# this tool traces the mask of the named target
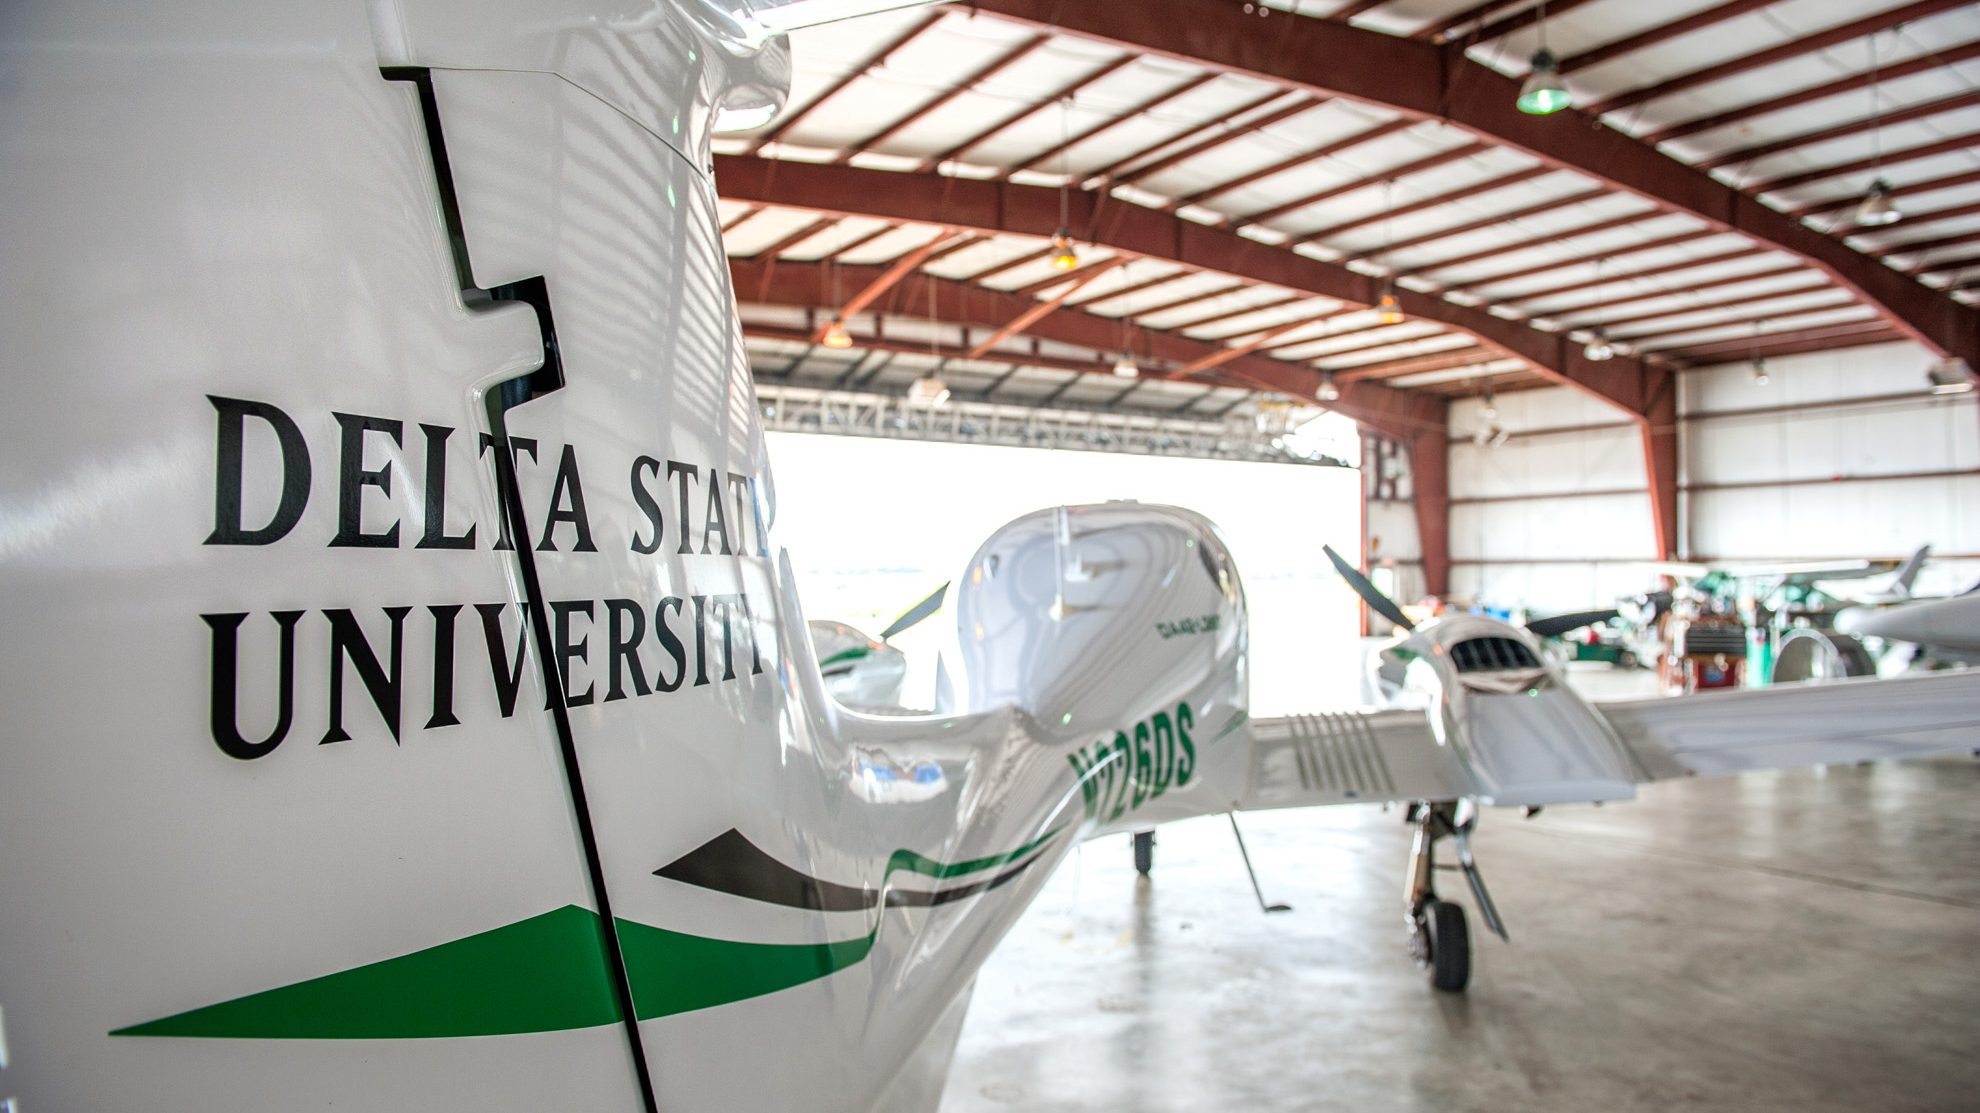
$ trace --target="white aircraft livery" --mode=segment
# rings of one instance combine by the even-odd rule
[[[843,1111],[934,1109],[979,965],[1078,839],[1243,808],[1399,800],[1419,815],[1408,912],[1437,985],[1463,987],[1463,915],[1429,886],[1432,849],[1450,837],[1495,930],[1466,842],[1479,806],[1619,799],[1657,777],[1966,748],[1980,719],[1980,673],[1592,709],[1540,664],[1529,633],[1485,620],[1429,624],[1411,633],[1409,676],[1432,710],[1248,721],[1244,591],[1217,531],[1194,512],[1130,504],[1043,510],[990,536],[954,583],[955,697],[942,715],[866,717],[829,699],[776,534],[776,502],[716,218],[709,137],[769,119],[789,82],[784,29],[888,4],[808,0],[217,0],[170,4],[16,0],[0,20],[6,407],[0,407],[0,620],[7,632],[0,800],[0,1106],[22,1110]]]

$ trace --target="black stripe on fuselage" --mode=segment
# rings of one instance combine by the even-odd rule
[[[789,907],[825,911],[869,911],[881,902],[879,890],[841,885],[815,878],[780,861],[754,845],[733,828],[669,864],[653,871],[654,875],[730,895]],[[885,899],[888,907],[933,907],[986,892],[1006,884],[1035,861],[1035,857],[989,880],[943,890],[889,890]]]

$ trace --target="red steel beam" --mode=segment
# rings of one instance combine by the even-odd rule
[[[1458,350],[1438,352],[1402,359],[1355,366],[1335,373],[1335,382],[1341,384],[1401,377],[1405,375],[1452,369],[1493,362],[1497,355],[1474,346]]]
[[[1490,149],[1490,144],[1473,142],[1411,161],[1384,171],[1374,179],[1360,179],[1322,190],[1270,208],[1245,215],[1237,220],[1245,224],[1265,222],[1384,181],[1391,181],[1469,158]]]
[[[1442,596],[1449,592],[1450,548],[1449,435],[1434,438],[1424,431],[1408,439],[1410,450],[1411,493],[1419,534],[1419,546],[1426,591],[1429,595]],[[1447,429],[1449,401],[1440,399],[1436,404],[1440,406]],[[1366,385],[1351,384],[1344,391]]]
[[[1543,165],[1512,174],[1465,186],[1390,209],[1318,229],[1304,234],[1308,241],[1321,241],[1391,219],[1413,215],[1418,212],[1444,207],[1470,197],[1559,172],[1557,167]],[[1485,228],[1513,219],[1608,195],[1608,191],[1600,188],[1583,193],[1549,200],[1517,210],[1400,240],[1385,246],[1384,250],[1401,250],[1435,240]]]
[[[1299,319],[1271,327],[1236,345],[1226,347],[1220,351],[1201,357],[1185,365],[1176,371],[1173,377],[1185,377],[1220,366],[1238,357],[1258,350],[1279,337],[1291,332],[1327,320],[1329,314]]]
[[[1563,229],[1543,235],[1496,245],[1454,257],[1436,260],[1415,269],[1412,273],[1449,269],[1574,238],[1642,223],[1665,215],[1653,210],[1649,212],[1636,212]]]
[[[959,237],[962,233],[949,229],[944,229],[920,247],[909,252],[891,264],[880,276],[869,283],[839,308],[833,319],[842,322],[859,313],[923,264],[936,248]],[[829,324],[817,328],[813,334],[813,343],[823,343]]]
[[[1856,309],[1860,306],[1846,304],[1798,308],[1770,314],[1758,314],[1728,321],[1652,328],[1617,336],[1617,340],[1626,342],[1640,348],[1657,348],[1660,340],[1734,328],[1755,328],[1803,323],[1809,319],[1832,315],[1841,309]],[[1851,318],[1842,321],[1816,322],[1808,327],[1826,327],[1859,324],[1866,318]],[[1738,342],[1743,337],[1733,337],[1725,340],[1702,340],[1695,342],[1704,345],[1729,344]],[[1749,331],[1743,338],[1749,338],[1754,334]],[[1664,346],[1688,347],[1688,344]],[[1775,332],[1785,331],[1777,326]],[[1770,335],[1762,331],[1761,336]]]
[[[1967,256],[1958,258],[1933,261],[1919,268],[1917,273],[1924,274],[1936,274],[1962,270],[1980,265],[1980,256]]]
[[[1799,329],[1764,332],[1754,336],[1702,343],[1671,345],[1661,350],[1677,353],[1677,358],[1691,361],[1708,356],[1729,356],[1736,361],[1750,350],[1763,351],[1767,345],[1819,341],[1883,330],[1887,327],[1878,320],[1859,320]]]
[[[1264,349],[1269,354],[1312,345],[1324,341],[1330,341],[1396,326],[1383,324],[1379,320],[1358,327],[1328,332],[1320,336],[1302,338],[1273,344]],[[1327,351],[1300,358],[1305,362],[1324,360],[1336,355],[1336,351]],[[1329,319],[1361,311],[1358,309],[1345,309],[1329,315]],[[1401,341],[1390,341],[1395,344]],[[1420,333],[1416,338],[1421,339]]]
[[[937,321],[995,329],[1036,304],[1026,299],[920,273],[897,287],[882,299],[925,317],[933,295]],[[1341,389],[1341,399],[1329,405],[1355,420],[1405,439],[1421,431],[1447,435],[1437,400],[1370,384],[1355,384]],[[729,259],[732,281],[738,289],[763,289],[759,304],[806,307],[815,305],[821,269],[817,264],[785,262],[769,274],[758,259]],[[1069,307],[1037,321],[1029,332],[1039,338],[1103,353],[1119,350],[1122,322]],[[1323,377],[1317,371],[1267,357],[1248,355],[1231,360],[1223,370],[1232,376],[1293,397],[1313,398]],[[1184,364],[1218,350],[1218,346],[1163,330],[1138,329],[1137,355],[1153,362]],[[847,274],[864,281],[878,276],[879,268],[846,267]]]
[[[1669,235],[1657,239],[1592,253],[1587,253],[1567,259],[1544,262],[1511,271],[1497,273],[1470,280],[1461,289],[1473,289],[1496,285],[1571,267],[1617,259],[1718,236],[1724,234],[1720,229],[1708,228]]]
[[[1680,423],[1677,405],[1677,384],[1675,376],[1667,378],[1636,422],[1644,455],[1646,477],[1657,560],[1671,560],[1677,556],[1679,541],[1678,484],[1679,461],[1678,436]]]
[[[1168,0],[1163,5],[1113,4],[1066,5],[1060,0],[978,0],[978,9],[1014,20],[1273,82],[1319,95],[1342,95],[1422,118],[1442,119],[1492,141],[1591,177],[1805,258],[1887,316],[1892,322],[1938,354],[1958,356],[1980,367],[1980,313],[1876,262],[1615,129],[1595,125],[1586,112],[1534,118],[1515,109],[1519,81],[1461,58],[1456,50],[1325,20],[1297,18],[1276,23],[1268,36],[1223,0]],[[1879,26],[1951,7],[1956,0],[1930,0],[1878,16]],[[1454,79],[1461,77],[1462,96],[1452,95]]]
[[[1872,76],[1866,71],[1802,90],[1664,127],[1638,136],[1641,142],[1654,145],[1850,92],[1868,85]],[[1925,72],[1931,72],[1980,56],[1980,39],[1939,53],[1928,53],[1904,62],[1882,66],[1877,72],[1877,80],[1886,82]]]
[[[1883,152],[1880,157],[1866,157],[1747,185],[1743,192],[1753,196],[1790,189],[1815,182],[1853,174],[1878,172],[1881,168],[1948,153],[1968,151],[1980,144],[1980,135],[1967,134],[1953,136],[1897,150]]]
[[[832,83],[801,107],[781,113],[771,126],[754,138],[747,149],[748,153],[755,154],[765,146],[779,139],[814,111],[856,80],[885,64],[886,60],[946,16],[948,11],[938,8],[869,56],[860,64]]]
[[[1779,0],[1735,0],[1659,25],[1625,38],[1561,59],[1560,72],[1565,74],[1601,64],[1671,39],[1703,29],[1773,4]]]
[[[1035,104],[1025,107],[989,126],[981,129],[949,148],[925,160],[917,166],[917,170],[930,170],[965,153],[1023,120],[1074,97],[1082,90],[1136,61],[1136,55],[1125,53],[1122,57],[1060,87]]]
[[[1030,158],[1022,164],[998,175],[997,180],[1007,180],[1015,171],[1035,169],[1076,146],[1133,120],[1216,79],[1222,75],[1212,72],[1190,79],[1164,92],[1147,98],[1114,117],[1068,137],[1063,141]]]
[[[841,164],[848,162],[860,152],[872,150],[982,82],[1023,59],[1050,41],[1051,35],[1041,33],[1032,36],[971,73],[958,79],[955,83],[895,120],[880,131],[861,140],[839,154],[834,161]]]
[[[996,330],[990,337],[973,346],[967,354],[972,358],[980,357],[1004,341],[1025,332],[1034,325],[1060,308],[1078,290],[1126,260],[1117,257],[1087,268],[1085,273],[1071,279],[1064,289],[1046,300],[1033,302],[1025,309]]]
[[[1980,237],[1980,230],[1968,229],[1960,232],[1924,239],[1885,244],[1866,249],[1865,253],[1878,258],[1926,253],[1948,247],[1964,245]]]
[[[1075,303],[1082,305],[1091,305],[1140,293],[1189,277],[1188,272],[1175,272],[1137,282]]]
[[[1249,288],[1249,283],[1239,281],[1229,285],[1193,293],[1143,309],[1135,314],[1137,318],[1158,315]],[[1276,299],[1266,305],[1279,305],[1304,299],[1304,295],[1295,294]],[[1218,314],[1207,320],[1219,320],[1230,314]],[[1189,322],[1175,327],[1182,328],[1192,327],[1196,322]],[[1189,276],[1191,272],[1185,272],[1181,277]],[[1254,312],[1248,308],[1242,312]]]
[[[1860,322],[1855,329],[1813,330],[1812,334],[1744,348],[1692,349],[1673,351],[1668,357],[1675,368],[1684,369],[1705,365],[1742,362],[1754,356],[1764,358],[1869,345],[1904,339],[1903,335],[1880,322]]]
[[[1657,99],[1727,77],[1743,74],[1853,40],[1969,4],[1972,0],[1917,0],[1909,5],[1829,28],[1823,31],[1697,70],[1667,78],[1657,83],[1614,95],[1584,109],[1590,115],[1600,115]]]
[[[1416,333],[1406,336],[1376,337],[1356,345],[1334,349],[1309,357],[1313,361],[1333,361],[1347,357],[1416,342],[1437,340],[1456,334],[1444,333]],[[1378,324],[1354,331],[1358,333],[1376,332],[1404,327],[1403,325]],[[1344,331],[1336,336],[1353,335]]]
[[[942,224],[988,234],[1002,232],[1045,238],[1057,231],[1062,198],[1075,228],[1088,241],[1124,255],[1162,259],[1193,269],[1229,275],[1357,305],[1370,305],[1380,296],[1381,279],[1240,235],[1085,191],[1068,194],[1048,187],[731,156],[715,156],[718,191],[729,200],[808,207],[819,211]],[[1562,336],[1404,288],[1397,291],[1405,314],[1460,330],[1519,359],[1547,377],[1634,412],[1645,387],[1659,372],[1633,359],[1592,362]],[[1287,20],[1291,24],[1329,25],[1316,20]]]
[[[1170,204],[1170,208],[1196,203],[1323,159],[1353,147],[1417,125],[1419,121],[1408,119],[1390,121],[1345,137],[1315,149],[1307,151],[1178,199]]]
[[[1933,179],[1894,182],[1891,196],[1897,200],[1929,193],[1942,189],[1954,188],[1980,182],[1980,168]],[[1834,214],[1847,210],[1853,211],[1861,202],[1863,195],[1859,192],[1842,197],[1813,202],[1784,210],[1790,215],[1803,218]],[[1933,214],[1928,212],[1914,215],[1913,219],[1930,219]],[[1861,231],[1852,224],[1844,234],[1854,234]]]
[[[1779,267],[1703,281],[1686,282],[1680,290],[1653,290],[1611,299],[1602,299],[1585,305],[1537,313],[1540,317],[1556,318],[1566,314],[1586,311],[1590,305],[1599,304],[1605,312],[1621,306],[1668,298],[1680,295],[1780,277],[1808,273],[1808,268],[1798,263]],[[1684,264],[1686,268],[1742,257],[1749,253],[1743,251],[1727,256]],[[1566,289],[1575,290],[1596,288],[1596,283],[1580,283]],[[1637,276],[1622,275],[1605,280],[1601,285]],[[1592,327],[1592,322],[1588,325],[1573,327]]]
[[[1591,318],[1565,326],[1567,331],[1576,331],[1600,326],[1612,329],[1643,322],[1762,303],[1836,288],[1824,279],[1808,284],[1800,285],[1727,299],[1717,299],[1708,304],[1694,304],[1682,307],[1611,317],[1605,312],[1611,303],[1602,305],[1605,311],[1601,320]],[[1798,268],[1789,273],[1806,273]],[[1690,292],[1688,288],[1675,293],[1680,294]]]
[[[1980,90],[1963,93],[1886,111],[1873,115],[1723,153],[1693,163],[1702,169],[1708,170],[1761,158],[1782,152],[1875,130],[1881,127],[1915,120],[1980,104]]]
[[[1640,270],[1607,274],[1598,282],[1591,280],[1579,280],[1537,290],[1527,291],[1501,299],[1501,303],[1510,305],[1525,304],[1609,284],[1662,276],[1706,266],[1748,258],[1765,253],[1763,248],[1739,247],[1713,255],[1680,260]],[[1667,292],[1651,296],[1670,296]],[[1696,289],[1695,285],[1687,284],[1687,288]]]
[[[1322,102],[1317,98],[1298,96],[1264,115],[1238,123],[1246,114],[1283,97],[1284,92],[1275,92],[1265,97],[1256,99],[1234,113],[1204,123],[1119,161],[1088,177],[1098,177],[1125,184],[1136,183],[1178,164],[1250,135],[1256,130],[1308,111]],[[1178,143],[1186,144],[1179,149],[1145,163],[1138,164],[1140,159],[1171,147]]]
[[[1411,34],[1411,38],[1441,42],[1452,30],[1487,19],[1497,9],[1520,6],[1526,0],[1485,0],[1485,2],[1472,5],[1452,14],[1434,19]]]
[[[1466,48],[1504,37],[1536,22],[1543,13],[1556,19],[1593,0],[1555,0],[1555,2],[1536,5],[1516,14],[1486,24],[1471,34],[1452,41],[1456,44]]]
[[[1072,293],[1083,287],[1092,279],[1124,263],[1125,259],[1117,255],[1101,260],[1091,261],[1068,270],[1057,271],[1045,277],[1014,288],[1008,291],[1024,297],[1031,297],[1070,281],[1076,281],[1079,285]]]

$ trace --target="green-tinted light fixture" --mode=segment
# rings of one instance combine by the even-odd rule
[[[1551,114],[1570,107],[1571,98],[1560,76],[1558,59],[1549,49],[1542,47],[1532,56],[1530,73],[1523,85],[1516,103],[1517,109],[1528,114],[1539,115]]]

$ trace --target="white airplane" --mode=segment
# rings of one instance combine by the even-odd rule
[[[1681,561],[1646,562],[1648,568],[1679,581],[1695,581],[1710,576],[1759,582],[1771,589],[1790,585],[1811,586],[1836,599],[1855,604],[1883,604],[1910,600],[1912,588],[1928,557],[1932,546],[1923,545],[1902,561],[1888,559],[1842,560],[1760,563],[1756,562],[1712,564]]]
[[[808,622],[809,635],[829,693],[838,702],[854,710],[891,713],[903,710],[903,691],[907,673],[907,655],[890,643],[891,639],[939,611],[950,585],[946,583],[886,627],[876,639],[843,622],[815,619]]]
[[[1918,600],[1892,606],[1845,608],[1836,615],[1836,630],[1860,637],[1873,637],[1914,644],[1934,651],[1973,658],[1980,657],[1980,582],[1962,594],[1946,598]]]
[[[1475,807],[1624,798],[1649,778],[1966,748],[1980,716],[1980,673],[1591,708],[1563,689],[1522,631],[1480,618],[1424,625],[1413,680],[1437,693],[1430,711],[1246,722],[1246,619],[1239,576],[1209,522],[1185,510],[1120,504],[1027,515],[991,536],[953,589],[960,659],[952,714],[865,717],[829,698],[775,533],[776,507],[707,170],[710,129],[765,120],[789,74],[780,29],[857,6],[514,0],[326,0],[157,6],[29,0],[6,21],[3,345],[11,404],[0,408],[0,621],[8,632],[0,786],[0,1098],[26,1110],[377,1108],[435,1110],[930,1110],[937,1102],[975,975],[989,952],[1080,838],[1235,809],[1393,799],[1420,805],[1412,900],[1441,985],[1460,977],[1462,919],[1429,890],[1427,864],[1440,835],[1464,853]]]

